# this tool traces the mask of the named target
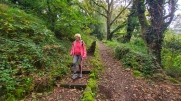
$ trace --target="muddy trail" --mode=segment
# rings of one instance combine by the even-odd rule
[[[98,92],[95,98],[96,100],[97,101],[181,101],[181,86],[176,86],[169,84],[165,82],[155,82],[157,83],[149,82],[143,78],[136,78],[134,77],[131,69],[123,69],[120,61],[114,59],[114,55],[112,49],[104,45],[103,43],[99,42],[98,46],[101,59],[104,65],[103,70],[104,68],[104,72],[103,74],[99,74],[98,88]],[[56,87],[54,87],[54,90],[48,93],[44,93],[36,94],[36,98],[34,97],[36,93],[32,93],[32,95],[23,101],[80,101],[84,89],[77,89],[72,87],[66,88],[68,87],[61,87],[61,84],[69,84],[69,86],[73,85],[77,85],[81,84],[82,85],[86,85],[89,78],[89,74],[83,74],[83,77],[78,79],[74,80],[71,79],[72,73],[70,73],[70,74],[64,77],[61,81],[57,82]],[[92,69],[94,67],[90,67],[89,62],[89,60],[94,56],[90,53],[87,58],[83,63],[83,71],[88,71]]]

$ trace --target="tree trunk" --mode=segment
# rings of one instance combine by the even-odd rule
[[[136,19],[133,18],[137,18],[131,14],[128,16],[127,32],[125,36],[123,36],[122,43],[126,43],[131,41],[130,40],[132,36],[132,34],[134,30],[137,23],[132,21]]]
[[[156,63],[160,64],[161,62],[161,56],[160,58],[161,54],[160,56],[161,50],[161,45],[162,41],[157,38],[161,38],[162,37],[158,37],[157,34],[158,34],[157,31],[148,24],[147,21],[145,14],[145,10],[146,10],[144,3],[144,0],[143,1],[137,0],[137,8],[138,16],[141,27],[141,34],[142,38],[144,41],[147,47],[148,54],[152,55],[154,60],[155,60]]]
[[[110,18],[108,16],[107,21],[107,40],[111,40],[111,37],[110,36],[111,32],[110,27],[111,29],[110,22]]]
[[[111,0],[111,2],[108,1],[110,0],[108,0],[107,4],[108,3],[107,17],[107,40],[112,40],[111,33],[111,24],[112,10],[113,4],[113,0]]]
[[[122,43],[126,43],[131,41],[130,40],[132,36],[132,34],[134,30],[136,25],[138,25],[137,22],[137,17],[136,4],[136,0],[133,0],[133,4],[130,11],[131,12],[128,17],[127,29],[127,33],[124,37],[123,35]]]
[[[148,5],[148,9],[150,16],[150,25],[147,21],[145,14],[146,6],[145,8],[144,0],[138,0],[136,1],[137,5],[137,11],[139,20],[141,27],[141,34],[143,39],[146,44],[148,51],[149,54],[153,56],[153,58],[158,65],[157,66],[161,67],[161,54],[163,38],[163,34],[164,32],[167,28],[173,19],[174,15],[174,14],[176,7],[175,8],[177,1],[175,0],[170,0],[167,2],[164,1],[166,0],[146,0]],[[164,7],[166,2],[168,5],[169,3],[168,13],[170,13],[166,15],[164,11],[166,11]]]
[[[146,44],[148,50],[148,54],[152,55],[154,60],[156,61],[154,62],[160,65],[161,65],[161,52],[162,48],[163,36],[163,32],[161,32],[152,28],[153,27],[149,27],[147,31],[146,31],[144,36],[143,39]]]

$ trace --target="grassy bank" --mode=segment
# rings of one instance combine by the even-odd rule
[[[88,80],[88,84],[86,88],[83,93],[83,95],[81,99],[81,101],[95,101],[95,100],[94,98],[97,92],[98,88],[98,84],[97,80],[99,79],[99,73],[102,73],[103,72],[102,67],[103,65],[101,61],[100,62],[100,58],[98,50],[98,45],[96,42],[96,48],[94,54],[94,56],[90,61],[89,65],[91,65],[91,67],[95,67],[91,70],[90,79]]]

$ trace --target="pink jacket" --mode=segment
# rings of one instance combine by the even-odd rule
[[[81,39],[81,55],[82,59],[85,59],[87,54],[86,49],[86,47],[83,41]],[[74,52],[76,41],[74,41],[72,45],[71,52],[69,53],[73,56],[74,56]]]

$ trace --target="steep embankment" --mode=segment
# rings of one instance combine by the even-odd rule
[[[14,8],[9,7],[3,4],[0,4],[0,62],[0,100],[7,100],[12,101],[16,99],[20,99],[26,95],[34,91],[42,92],[43,91],[52,89],[52,84],[53,86],[54,81],[61,78],[63,74],[66,74],[68,69],[66,68],[69,63],[70,58],[67,54],[68,49],[71,44],[69,41],[61,41],[55,38],[53,32],[46,28],[45,22],[41,20],[37,17],[30,14],[28,14],[21,10]]]

